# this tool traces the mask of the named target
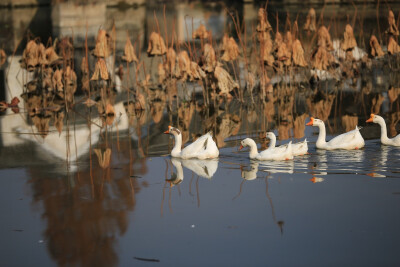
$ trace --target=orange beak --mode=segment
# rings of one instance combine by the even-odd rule
[[[314,177],[310,179],[311,182],[316,183],[316,177]]]
[[[310,121],[305,125],[309,126],[313,126],[314,118],[312,117],[311,116]]]
[[[370,117],[366,122],[373,122],[374,114],[371,114]]]
[[[240,145],[239,149],[237,150],[239,150],[243,149],[243,145]]]
[[[163,133],[165,134],[169,134],[170,132],[170,128],[171,130],[172,126],[168,126],[168,130]]]

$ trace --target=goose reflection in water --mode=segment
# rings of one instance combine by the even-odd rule
[[[201,160],[197,159],[185,159],[171,158],[170,161],[175,168],[176,172],[171,171],[171,175],[168,179],[168,163],[166,160],[166,173],[165,171],[166,178],[165,180],[166,184],[169,184],[169,199],[168,201],[170,212],[172,212],[171,197],[171,188],[178,185],[179,196],[181,192],[179,187],[182,182],[184,177],[184,173],[183,168],[184,167],[192,171],[192,177],[189,184],[189,195],[194,196],[191,189],[193,178],[197,175],[196,185],[197,205],[199,208],[200,204],[200,199],[198,183],[199,178],[202,177],[207,179],[211,179],[217,171],[218,167],[218,159]],[[163,194],[161,206],[161,215],[163,215],[163,206],[165,197],[165,193],[166,185],[163,189]]]
[[[280,220],[278,221],[276,218],[275,211],[271,196],[270,195],[268,190],[269,188],[268,179],[272,178],[271,177],[271,173],[279,173],[277,172],[284,173],[293,173],[293,163],[291,169],[290,167],[284,171],[285,168],[280,168],[273,170],[260,170],[264,172],[269,172],[269,174],[263,179],[265,179],[266,187],[266,195],[268,200],[271,207],[271,211],[273,220],[275,224],[279,227],[281,234],[283,234],[283,231],[284,221]],[[258,178],[264,178],[261,176],[257,176],[259,168],[259,165],[266,166],[260,162],[254,161],[250,163],[250,169],[245,169],[243,165],[240,168],[241,172],[241,176],[244,180],[242,181],[240,185],[239,192],[233,199],[234,200],[240,196],[242,192],[244,182],[246,181],[250,181],[255,180]],[[269,164],[273,165],[275,164],[271,163]],[[285,165],[283,164],[277,164],[280,165]],[[277,163],[279,162],[275,162],[273,163]]]
[[[343,172],[354,173],[362,172],[364,168],[363,164],[365,155],[364,150],[336,150],[332,151],[320,150],[316,150],[316,161],[312,162],[309,168],[311,171],[310,173],[313,175],[327,175],[330,173],[339,173]]]

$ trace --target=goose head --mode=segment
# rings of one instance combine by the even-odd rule
[[[379,120],[380,122],[383,118],[381,116],[371,113],[370,117],[367,121],[366,119],[366,122],[370,122],[379,123]]]
[[[314,117],[311,117],[309,122],[305,125],[310,126],[315,126],[324,125],[324,122],[322,120],[313,118]]]
[[[248,146],[250,147],[254,142],[253,140],[249,138],[245,138],[245,139],[241,141],[241,146],[240,144],[239,150],[243,149],[243,148]]]
[[[275,134],[272,132],[267,132],[266,134],[266,138],[268,138],[272,140],[274,137],[276,138]]]
[[[170,126],[168,126],[168,130],[163,133],[166,134],[170,134],[176,136],[180,135],[181,134],[180,130],[174,127]]]

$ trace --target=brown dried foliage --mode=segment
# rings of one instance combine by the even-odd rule
[[[195,39],[208,39],[211,35],[209,31],[207,31],[206,27],[202,24],[200,24],[199,28],[196,29],[194,33],[193,31],[192,38]]]
[[[224,51],[224,53],[221,58],[222,60],[227,61],[231,61],[237,59],[237,58],[239,54],[239,48],[235,40],[231,37],[229,38],[227,34],[225,34],[223,38],[222,51]]]
[[[271,30],[272,28],[269,22],[268,23],[267,13],[265,9],[264,8],[260,8],[258,12],[258,22],[256,30],[259,32],[263,32]]]
[[[93,54],[97,57],[99,57],[106,58],[110,56],[112,51],[112,41],[110,36],[105,30],[101,29],[100,29],[97,36],[95,49],[93,50]]]
[[[105,80],[109,80],[109,75],[105,60],[102,58],[98,58],[98,59],[95,66],[95,70],[91,78],[91,80],[95,80],[96,81],[100,79]]]
[[[316,30],[316,13],[314,9],[312,8],[310,8],[310,9],[307,16],[305,25],[304,25],[303,29],[308,31],[315,32]]]
[[[213,72],[217,63],[215,51],[211,44],[206,43],[204,47],[203,63],[203,67],[206,72]]]
[[[124,56],[121,58],[129,63],[134,62],[138,63],[138,59],[135,53],[134,48],[128,36],[127,39],[124,50]]]
[[[387,49],[389,54],[391,55],[396,54],[400,52],[400,47],[393,37],[391,36],[390,36],[388,44],[388,48]]]
[[[380,57],[384,56],[384,53],[375,35],[372,35],[370,39],[371,55],[374,57]]]
[[[330,35],[328,30],[325,26],[321,26],[318,31],[318,46],[320,47],[324,47],[330,51],[334,50]]]
[[[391,9],[390,11],[389,9],[388,20],[389,27],[386,31],[386,33],[394,36],[398,36],[399,34],[399,30],[398,30],[394,14]]]
[[[214,76],[217,79],[218,83],[218,87],[220,90],[220,95],[228,95],[230,91],[231,91],[235,88],[239,88],[239,84],[235,81],[233,79],[227,71],[218,64],[215,69]]]
[[[147,52],[149,56],[164,55],[166,52],[167,51],[164,40],[158,33],[154,32],[152,32],[150,36],[149,41]]]
[[[344,37],[344,39],[341,44],[341,49],[345,51],[354,49],[357,45],[357,44],[356,40],[354,36],[353,29],[351,26],[352,25],[347,24],[345,28]]]

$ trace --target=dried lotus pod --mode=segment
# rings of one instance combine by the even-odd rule
[[[107,103],[105,112],[106,120],[106,124],[108,125],[112,125],[115,118],[115,111],[113,105],[112,105],[109,103]]]
[[[35,68],[39,66],[39,50],[38,46],[36,42],[32,40],[30,40],[27,44],[23,52],[22,59],[21,67],[26,69],[30,72],[34,70]]]
[[[285,37],[285,41],[287,49],[291,51],[292,47],[293,40],[292,33],[289,31],[287,31]]]
[[[167,51],[164,40],[158,33],[154,32],[152,32],[150,36],[149,41],[147,52],[149,56],[162,55],[164,55],[166,52]]]
[[[231,61],[237,59],[237,58],[239,54],[239,48],[235,40],[231,37],[229,39],[228,35],[225,34],[223,38],[223,42],[222,49],[224,52],[224,53],[221,58],[222,60],[227,61]]]
[[[334,50],[330,35],[328,30],[325,26],[321,26],[318,31],[318,43],[317,43],[319,47],[325,47],[330,51]]]
[[[233,90],[235,88],[239,88],[239,84],[235,81],[233,79],[227,71],[218,64],[217,65],[214,72],[214,77],[217,79],[218,83],[218,87],[220,90],[220,95],[229,95],[229,92]]]
[[[77,77],[73,69],[69,66],[68,65],[63,74],[63,76],[65,87],[65,95],[66,99],[65,100],[69,103],[71,103],[73,101],[74,97],[74,93],[76,92],[77,86]]]
[[[105,30],[101,29],[99,29],[96,41],[96,45],[94,51],[93,49],[93,54],[97,57],[107,58],[108,57],[111,55],[111,39],[107,32]]]
[[[400,47],[397,42],[396,42],[392,36],[389,39],[388,46],[387,51],[388,49],[388,54],[392,55],[395,54],[399,53],[400,51]]]
[[[281,61],[287,66],[291,65],[291,53],[290,48],[287,47],[286,43],[283,42],[278,48],[276,55],[278,61]]]
[[[268,31],[264,32],[257,32],[257,39],[260,43],[262,42],[271,41],[272,43],[271,35],[270,37],[270,32]]]
[[[257,29],[256,27],[257,32],[265,32],[271,30],[272,28],[269,22],[268,23],[267,13],[265,9],[263,8],[259,8],[258,13],[258,20]]]
[[[55,51],[53,46],[50,46],[52,47],[48,47],[45,51],[45,53],[46,59],[48,64],[53,64],[57,61],[61,59]]]
[[[384,53],[377,39],[373,34],[370,39],[371,55],[374,57],[380,57],[384,56]]]
[[[304,67],[308,65],[305,59],[304,58],[304,50],[300,41],[300,40],[297,39],[293,42],[292,47],[292,57],[294,65]]]
[[[121,58],[129,63],[134,62],[138,63],[138,59],[135,53],[134,48],[129,38],[129,36],[127,36],[127,39],[124,50],[124,56]]]
[[[43,139],[48,135],[49,130],[50,116],[33,116],[31,119],[38,131],[38,132]]]
[[[95,66],[95,70],[91,78],[91,80],[96,80],[96,81],[100,79],[105,80],[109,80],[109,75],[105,60],[102,58],[98,58],[98,59]]]
[[[82,74],[87,74],[89,73],[88,62],[85,56],[84,58],[83,56],[81,64],[81,68]]]
[[[394,36],[398,36],[399,35],[399,31],[397,27],[395,17],[392,11],[393,10],[389,10],[388,21],[389,27],[386,31],[386,33]]]
[[[210,33],[203,24],[200,24],[199,29],[198,27],[192,35],[192,38],[195,39],[208,39],[210,37]]]
[[[273,43],[271,39],[272,38],[268,38],[263,41],[260,42],[260,51],[261,57],[265,63],[266,62],[269,66],[272,66],[274,64],[275,60],[273,54],[272,56],[273,48]],[[269,33],[268,34],[269,36]]]
[[[277,51],[279,47],[283,42],[283,38],[281,34],[279,33],[281,32],[276,32],[274,42],[274,50]]]
[[[357,45],[357,44],[356,40],[354,36],[353,29],[351,26],[352,25],[347,24],[345,28],[344,37],[344,39],[341,44],[341,49],[345,51],[354,49]]]
[[[203,63],[204,63],[203,67],[206,72],[213,72],[217,64],[215,51],[211,44],[207,44],[209,43],[205,44],[204,49]]]
[[[312,8],[310,8],[310,9],[307,16],[305,25],[304,25],[303,29],[308,31],[315,32],[316,30],[316,13],[314,9]]]

